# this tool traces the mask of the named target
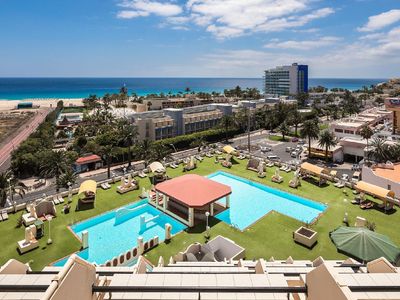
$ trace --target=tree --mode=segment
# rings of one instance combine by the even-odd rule
[[[59,186],[61,187],[68,188],[69,186],[68,182],[69,183],[72,185],[76,183],[76,180],[78,175],[74,172],[72,168],[69,168],[60,176],[59,181]]]
[[[225,132],[225,141],[228,142],[228,135],[229,129],[232,125],[233,123],[232,116],[231,116],[226,115],[222,117],[220,121],[220,125],[224,128]]]
[[[155,161],[159,161],[170,158],[172,151],[168,146],[161,142],[157,142],[159,143],[153,143],[152,147],[151,145],[151,149],[152,149],[150,158]]]
[[[59,182],[60,184],[60,176],[68,169],[68,165],[66,156],[66,152],[62,151],[56,151],[48,150],[45,158],[42,162],[40,168],[40,172],[43,177],[50,178],[55,177],[56,181],[56,191],[58,192],[60,187]]]
[[[373,131],[367,123],[361,127],[360,134],[363,139],[366,139],[367,145],[367,160],[369,156],[368,154],[369,152],[368,145],[369,147],[368,143],[369,139],[373,136],[374,132]]]
[[[290,130],[289,127],[286,122],[283,122],[278,128],[278,129],[282,136],[282,140],[284,141],[285,140],[285,136],[289,134]]]
[[[319,132],[318,123],[317,119],[309,119],[311,120],[306,120],[303,124],[303,126],[300,132],[301,137],[303,138],[307,138],[308,140],[308,149],[309,157],[311,154],[311,140],[313,139],[317,139],[319,135]]]
[[[112,158],[116,156],[117,152],[116,145],[118,141],[118,137],[115,131],[110,129],[110,130],[102,134],[101,134],[96,137],[96,141],[100,148],[99,152],[103,157],[106,161],[107,167],[107,175],[109,179],[111,175],[110,169],[111,167]]]
[[[0,207],[4,207],[6,203],[8,196],[12,197],[10,199],[13,203],[13,200],[14,194],[18,194],[22,199],[25,194],[26,188],[27,188],[23,183],[18,181],[18,179],[14,177],[12,173],[9,171],[7,171],[3,173],[0,173]]]
[[[131,165],[132,155],[131,150],[132,152],[132,147],[134,143],[136,140],[138,134],[137,129],[134,125],[130,124],[128,120],[124,119],[120,119],[117,124],[119,135],[119,139],[123,146],[127,147],[128,149],[128,167],[132,166]]]
[[[90,94],[86,99],[85,97],[82,101],[82,102],[87,109],[91,110],[97,107],[98,107],[98,99],[97,95]]]
[[[290,124],[292,124],[295,128],[295,136],[299,135],[298,134],[298,126],[303,120],[301,113],[295,108],[291,114],[290,113],[289,118]]]
[[[374,160],[378,162],[379,163],[385,162],[390,159],[390,148],[384,139],[380,138],[374,138],[372,141],[371,145],[373,149],[370,154],[373,154]]]
[[[151,140],[146,139],[144,140],[138,144],[137,150],[139,158],[144,160],[145,162],[145,166],[147,166],[152,157],[152,153],[153,143]]]
[[[328,162],[328,152],[329,148],[333,147],[337,145],[337,141],[336,138],[333,133],[332,133],[328,130],[324,130],[321,134],[318,143],[318,145],[325,148],[325,157]]]
[[[309,94],[304,92],[301,92],[297,94],[296,97],[298,104],[300,107],[304,107],[309,97]]]

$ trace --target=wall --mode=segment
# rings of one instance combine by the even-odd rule
[[[388,179],[378,176],[374,173],[372,169],[365,166],[363,166],[362,171],[362,180],[371,184],[373,184],[379,186],[383,188],[388,189],[388,185],[391,185],[391,190],[395,192],[396,197],[400,197],[400,183],[392,181]]]

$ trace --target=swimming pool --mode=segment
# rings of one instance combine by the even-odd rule
[[[230,174],[219,171],[208,176],[208,178],[217,182],[225,184],[231,187],[232,191],[230,198],[230,208],[216,215],[218,219],[243,230],[261,218],[268,213],[273,210],[303,222],[311,223],[321,213],[326,210],[327,206],[321,203],[316,202],[285,192]],[[225,200],[221,200],[221,204],[225,204]]]
[[[165,224],[168,223],[172,225],[171,233],[175,234],[185,229],[185,225],[160,211],[148,204],[146,199],[84,221],[71,226],[72,231],[80,238],[83,231],[88,230],[89,247],[79,252],[77,255],[92,263],[102,264],[114,257],[119,255],[137,246],[137,237],[142,236],[145,242],[151,239],[155,236],[158,236],[160,242],[164,241],[165,235]],[[145,217],[147,223],[141,231],[140,227],[140,219],[141,215]],[[65,259],[54,264],[61,265],[65,264]]]

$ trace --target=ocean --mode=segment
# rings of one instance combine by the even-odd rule
[[[12,100],[29,99],[58,98],[84,98],[91,94],[95,94],[101,96],[107,93],[113,93],[118,92],[120,87],[124,85],[128,88],[129,93],[134,92],[139,95],[144,95],[154,93],[173,93],[184,92],[187,87],[190,91],[199,92],[221,92],[225,89],[235,88],[238,85],[243,88],[257,88],[263,90],[263,78],[0,78],[0,99]],[[329,88],[342,88],[354,90],[386,81],[388,79],[348,79],[326,78],[311,78],[309,81],[309,87],[320,85]]]

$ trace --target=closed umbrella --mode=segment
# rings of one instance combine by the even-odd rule
[[[368,262],[381,257],[384,257],[393,263],[397,264],[400,257],[400,249],[386,236],[362,227],[346,227],[342,226],[329,233],[330,237],[333,242],[339,251],[345,254],[364,262]]]

